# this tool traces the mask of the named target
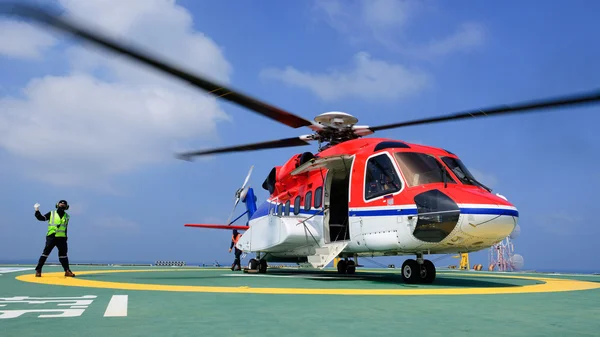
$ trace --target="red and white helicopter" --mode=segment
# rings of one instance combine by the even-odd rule
[[[179,154],[179,158],[188,160],[195,156],[307,145],[312,141],[318,141],[318,151],[294,153],[283,165],[274,166],[261,186],[270,193],[269,199],[257,207],[253,189],[246,186],[250,175],[236,194],[236,205],[241,200],[246,203],[248,222],[245,226],[232,225],[190,224],[185,226],[245,230],[236,245],[242,251],[256,253],[256,258],[250,260],[249,268],[265,272],[269,261],[307,263],[316,268],[324,268],[336,257],[344,258],[336,266],[340,273],[354,274],[356,265],[352,259],[361,256],[415,255],[416,259],[407,259],[402,266],[402,278],[409,283],[432,283],[436,274],[434,264],[423,256],[430,254],[473,252],[487,248],[507,237],[517,225],[519,213],[514,205],[476,180],[457,156],[447,150],[390,139],[364,137],[380,130],[477,117],[486,117],[551,108],[594,103],[600,100],[600,92],[484,109],[373,127],[356,125],[357,118],[342,112],[330,112],[319,115],[311,121],[169,65],[132,48],[127,47],[48,12],[28,6],[4,4],[1,12],[33,19],[135,59],[178,78],[213,95],[240,105],[293,128],[305,127],[313,131],[309,135],[245,145]]]

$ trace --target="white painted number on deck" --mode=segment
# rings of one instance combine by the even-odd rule
[[[104,314],[104,317],[120,317],[127,316],[128,304],[128,295],[113,295],[108,305]]]
[[[16,318],[28,313],[44,313],[37,316],[40,318],[73,317],[81,316],[85,310],[93,301],[98,296],[90,295],[78,297],[31,297],[21,296],[9,298],[0,298],[0,307],[5,307],[8,305],[19,305],[28,304],[36,306],[53,303],[60,308],[56,309],[46,309],[38,308],[29,310],[25,309],[7,310],[0,310],[0,319]]]
[[[35,297],[19,296],[7,298],[0,298],[0,315],[0,319],[6,319],[17,318],[29,313],[32,314],[38,314],[38,318],[80,317],[98,296],[94,295],[86,295],[79,297]],[[127,316],[128,299],[128,295],[114,295],[109,302],[103,317],[120,317]],[[22,307],[17,309],[7,310],[7,306],[14,307]],[[21,309],[25,305],[32,309]],[[47,308],[50,304],[54,305],[54,308]]]
[[[26,268],[8,267],[1,267],[0,270],[0,276],[3,274],[7,273],[11,273],[23,271],[34,270],[34,268]]]

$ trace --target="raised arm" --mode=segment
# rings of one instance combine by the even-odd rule
[[[36,218],[40,221],[48,221],[51,213],[49,212],[44,215],[43,216],[39,210],[36,210],[35,215]]]
[[[47,221],[50,219],[50,215],[51,213],[49,212],[44,215],[43,216],[39,210],[40,203],[36,203],[34,206],[35,212],[35,217],[40,221]]]

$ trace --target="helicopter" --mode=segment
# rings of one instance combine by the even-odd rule
[[[333,111],[318,115],[312,121],[176,67],[131,46],[126,46],[44,9],[22,4],[2,4],[0,12],[34,20],[145,64],[175,77],[212,95],[247,108],[251,111],[295,129],[303,127],[311,130],[310,134],[283,139],[175,154],[178,159],[191,161],[194,157],[215,154],[304,146],[316,140],[319,150],[294,153],[283,165],[275,165],[267,175],[261,187],[269,192],[269,197],[259,205],[252,187],[247,186],[253,167],[235,194],[234,211],[240,200],[246,204],[246,212],[234,220],[223,224],[184,224],[189,227],[244,230],[236,245],[239,250],[257,255],[249,261],[248,270],[266,274],[269,262],[293,262],[322,269],[338,257],[337,272],[341,274],[355,274],[359,256],[416,256],[406,260],[401,267],[402,280],[407,283],[433,283],[436,277],[436,267],[425,255],[465,253],[486,249],[506,238],[518,224],[519,210],[502,195],[495,193],[472,175],[457,155],[445,149],[386,138],[366,137],[382,130],[450,121],[523,113],[569,106],[579,106],[600,102],[600,91],[474,110],[378,126],[357,125],[359,119],[345,112]],[[249,217],[245,226],[232,224],[245,214]]]

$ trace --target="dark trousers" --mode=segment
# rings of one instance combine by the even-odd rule
[[[240,256],[241,258],[242,251],[237,248],[235,248],[235,258],[234,262],[232,266],[232,270],[233,269],[237,266],[239,271],[241,268],[241,261]]]
[[[67,253],[68,251],[67,238],[60,237],[48,236],[46,239],[46,243],[42,254],[39,259],[38,264],[36,267],[36,271],[41,271],[43,266],[54,247],[58,248],[58,252],[59,260],[65,272],[69,270],[69,263]]]

